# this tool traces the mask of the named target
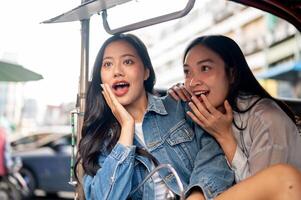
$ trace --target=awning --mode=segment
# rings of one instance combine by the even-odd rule
[[[20,65],[4,61],[0,61],[0,82],[22,82],[38,80],[43,79],[43,76],[39,74],[25,68]]]
[[[288,64],[282,64],[271,68],[266,71],[263,72],[256,75],[256,78],[261,79],[272,79],[288,81],[296,80],[296,78],[300,78],[301,72],[301,61],[297,62]]]

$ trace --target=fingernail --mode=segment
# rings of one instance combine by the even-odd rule
[[[104,84],[100,84],[101,87],[104,88]]]

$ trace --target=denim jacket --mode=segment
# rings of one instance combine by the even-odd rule
[[[172,165],[177,172],[182,182],[187,196],[191,188],[199,186],[207,199],[212,199],[232,185],[234,181],[234,174],[228,166],[223,153],[216,141],[199,127],[195,125],[187,118],[186,112],[188,108],[183,102],[175,101],[169,97],[158,97],[148,94],[148,107],[142,125],[146,148],[160,163],[167,163]],[[140,156],[135,153],[136,146],[142,147],[135,135],[133,146],[127,147],[121,144],[117,143],[113,150],[106,155],[99,155],[99,164],[101,167],[93,177],[86,175],[84,177],[84,190],[86,199],[101,200],[123,200],[127,199],[140,200],[155,200],[154,182],[151,178],[140,189],[133,193],[131,193],[150,171],[153,167],[152,162],[145,157]],[[170,190],[179,195],[179,189],[177,185],[175,177],[168,170],[162,169],[159,174]]]

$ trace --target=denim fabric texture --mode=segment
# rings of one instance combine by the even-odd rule
[[[176,101],[168,97],[158,97],[148,94],[148,107],[142,124],[144,137],[146,146],[143,146],[161,163],[167,163],[172,165],[177,172],[184,186],[186,194],[189,194],[190,189],[194,187],[198,187],[202,189],[206,199],[212,199],[231,186],[234,182],[234,174],[228,166],[224,155],[221,149],[214,139],[191,121],[186,114],[188,107],[184,102]],[[131,191],[138,185],[153,167],[152,162],[145,157],[140,156],[135,153],[136,148],[142,146],[135,137],[133,146],[127,147],[121,144],[117,143],[113,150],[106,155],[99,157],[99,164],[101,167],[94,177],[88,175],[84,176],[84,190],[86,199],[101,200],[123,200],[127,199],[138,200],[155,200],[154,184],[151,178],[136,192],[130,195]],[[159,173],[160,176],[170,189],[177,194],[179,194],[179,189],[177,185],[175,177],[168,170],[162,169]]]

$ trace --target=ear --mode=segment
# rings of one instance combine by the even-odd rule
[[[144,77],[144,81],[148,79],[150,74],[150,70],[147,68],[145,68]]]

